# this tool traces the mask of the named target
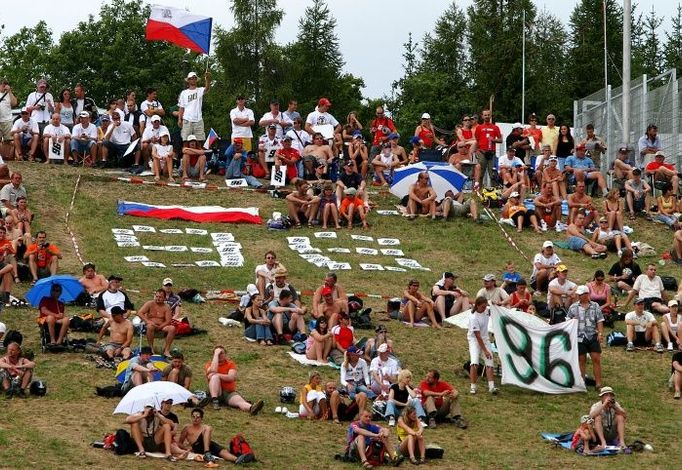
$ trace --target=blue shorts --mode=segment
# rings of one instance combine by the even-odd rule
[[[583,248],[588,242],[582,238],[580,237],[574,236],[570,236],[567,240],[568,248],[574,251],[581,251]]]
[[[672,227],[676,222],[677,224],[678,220],[676,217],[662,214],[658,214],[657,216],[656,214],[656,220],[664,223],[670,227]]]
[[[71,151],[86,152],[90,150],[95,143],[92,140],[82,141],[78,139],[72,139],[70,146]]]

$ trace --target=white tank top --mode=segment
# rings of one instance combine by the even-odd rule
[[[162,159],[166,157],[171,153],[173,149],[172,145],[167,145],[155,144],[156,152],[157,150],[157,155]]]
[[[677,318],[675,323],[672,323],[670,313],[666,313],[663,317],[670,328],[672,332],[676,334],[678,332],[680,324],[680,315],[678,312]]]

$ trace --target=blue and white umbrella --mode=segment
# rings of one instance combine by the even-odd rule
[[[436,192],[438,200],[443,199],[447,191],[450,190],[456,195],[461,191],[467,179],[465,175],[449,164],[432,165],[426,165],[422,162],[408,166],[395,170],[391,187],[390,192],[400,198],[402,198],[408,194],[411,185],[417,182],[419,173],[427,170],[430,184]]]

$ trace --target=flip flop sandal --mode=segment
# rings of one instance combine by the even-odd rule
[[[136,452],[135,454],[138,458],[143,459],[145,459],[147,457],[145,452],[143,451],[141,452]]]

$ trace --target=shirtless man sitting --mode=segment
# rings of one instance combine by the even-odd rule
[[[303,161],[306,174],[314,174],[314,162],[317,161],[324,169],[324,173],[328,173],[327,168],[334,158],[331,148],[327,143],[321,133],[313,133],[313,143],[306,146],[303,151]]]
[[[154,300],[146,302],[139,311],[138,315],[146,325],[147,333],[147,340],[149,345],[153,351],[153,346],[155,335],[159,331],[165,333],[166,337],[163,353],[164,356],[171,356],[170,349],[172,343],[175,336],[176,329],[172,324],[172,312],[166,301],[166,292],[162,289],[158,289],[155,294]]]
[[[629,153],[627,147],[624,146],[619,148],[613,164],[614,176],[614,184],[622,187],[625,183],[632,175],[632,171],[635,167],[629,163]]]
[[[30,386],[34,369],[36,364],[23,356],[21,346],[15,342],[11,342],[7,347],[7,353],[4,357],[0,358],[0,384],[1,390],[8,392],[8,394],[16,393],[21,397],[25,397]],[[18,384],[17,388],[13,387],[13,382]]]
[[[309,227],[313,226],[312,221],[317,215],[320,199],[319,197],[308,194],[311,185],[306,181],[302,179],[297,179],[295,185],[297,190],[286,196],[286,200],[289,217],[293,220],[295,228],[301,228],[301,216],[305,217]]]
[[[252,453],[247,454],[243,454],[238,457],[232,454],[212,439],[213,428],[203,423],[204,411],[200,408],[194,408],[191,412],[191,424],[187,425],[182,429],[178,443],[182,448],[204,456],[204,461],[211,462],[214,460],[214,456],[236,464],[242,464],[252,461],[254,457]]]
[[[408,197],[407,212],[409,218],[415,218],[418,214],[423,215],[430,215],[434,221],[436,217],[436,193],[429,184],[429,179],[428,172],[424,171],[419,173],[417,182],[411,185],[409,190]]]
[[[339,314],[344,313],[348,314],[348,302],[338,302],[334,300],[332,293],[333,293],[332,288],[326,286],[322,288],[321,293],[322,301],[313,310],[312,316],[317,319],[323,316],[327,318],[330,330],[338,323],[338,318]]]
[[[596,208],[593,207],[592,198],[585,193],[586,185],[584,181],[578,181],[576,184],[574,193],[568,196],[568,203],[569,211],[568,224],[573,223],[574,219],[578,212],[583,211],[585,214],[584,226],[586,227],[590,225],[592,221],[599,219],[599,214]]]
[[[79,280],[85,291],[93,297],[95,297],[107,289],[109,284],[107,280],[103,275],[96,273],[96,266],[92,263],[86,263],[82,269],[83,275]]]
[[[111,321],[104,324],[100,330],[97,340],[97,344],[100,345],[100,354],[108,360],[112,360],[116,358],[129,359],[132,351],[130,347],[134,336],[134,332],[132,324],[128,319],[124,318],[124,310],[118,306],[114,306],[111,310]],[[110,336],[109,342],[103,344],[102,339],[108,329]]]
[[[325,277],[322,285],[315,290],[312,303],[312,316],[317,319],[325,313],[319,310],[323,302],[322,292],[327,287],[331,289],[331,295],[335,303],[337,303],[339,307],[339,311],[347,311],[348,307],[348,297],[345,288],[337,283],[338,279],[335,272],[328,272]]]
[[[467,168],[473,167],[473,171],[469,179],[472,179],[475,183],[475,189],[478,189],[478,182],[480,178],[480,170],[481,172],[480,164],[476,163],[472,158],[472,152],[469,150],[473,147],[469,147],[466,142],[458,142],[457,147],[459,152],[452,154],[449,160],[449,164],[455,167],[459,171],[468,175]],[[467,169],[463,169],[465,165]]]
[[[542,186],[541,193],[534,199],[535,211],[536,215],[542,220],[544,220],[548,228],[554,228],[557,222],[561,220],[562,212],[561,214],[562,204],[558,196],[555,195],[552,188],[552,184],[546,183]]]

